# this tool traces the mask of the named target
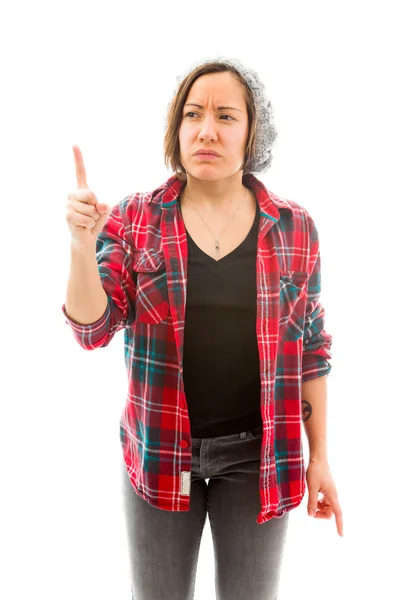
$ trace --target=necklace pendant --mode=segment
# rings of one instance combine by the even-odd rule
[[[219,258],[219,242],[220,241],[216,240],[215,245],[216,254],[216,258]]]

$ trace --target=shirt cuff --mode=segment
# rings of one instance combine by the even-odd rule
[[[325,357],[315,354],[309,354],[302,357],[302,382],[322,376],[330,373],[332,366]]]
[[[99,347],[108,336],[110,317],[110,305],[108,300],[106,309],[103,315],[96,321],[90,324],[80,324],[73,320],[66,312],[65,303],[62,306],[62,311],[66,319],[66,323],[71,327],[74,337],[83,348],[88,349],[93,349]]]

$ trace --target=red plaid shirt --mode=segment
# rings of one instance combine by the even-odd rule
[[[183,382],[183,341],[184,337],[188,250],[184,222],[176,202],[183,184],[174,175],[154,191],[132,194],[114,206],[102,231],[97,238],[96,255],[101,281],[108,298],[108,305],[102,317],[94,323],[82,326],[69,318],[63,303],[62,310],[77,342],[85,349],[90,350],[107,346],[118,331],[124,329],[125,362],[128,374],[128,391],[120,422],[120,439],[127,471],[136,493],[151,505],[165,510],[190,511],[190,484],[192,449],[191,430]],[[281,198],[270,192],[253,174],[243,176],[243,183],[254,191],[260,206],[260,219],[257,250],[257,311],[256,330],[259,350],[261,387],[260,406],[264,429],[261,449],[259,486],[260,500],[259,524],[283,515],[301,503],[306,487],[302,442],[301,383],[328,374],[332,368],[329,363],[332,338],[324,329],[324,310],[319,300],[321,285],[319,241],[316,226],[308,212],[294,201]]]

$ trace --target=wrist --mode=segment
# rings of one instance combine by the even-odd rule
[[[316,453],[310,453],[309,458],[309,462],[319,463],[328,462],[327,453],[325,452],[320,452]]]

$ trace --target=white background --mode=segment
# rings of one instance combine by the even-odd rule
[[[62,314],[69,269],[69,231],[65,220],[67,196],[76,186],[72,144],[81,146],[89,183],[100,201],[114,205],[132,192],[153,190],[170,176],[163,163],[163,124],[177,76],[193,61],[215,55],[235,57],[259,73],[274,108],[278,134],[270,170],[258,176],[271,191],[304,205],[316,222],[320,237],[323,301],[326,312],[326,330],[333,336],[331,373],[328,382],[328,456],[343,512],[344,538],[338,536],[335,520],[316,520],[307,516],[308,491],[300,507],[292,511],[282,569],[279,599],[398,598],[399,482],[399,263],[399,91],[398,87],[399,21],[395,16],[396,2],[247,2],[238,4],[209,2],[68,2],[15,2],[3,8],[0,29],[1,71],[1,279],[2,353],[0,442],[1,464],[1,599],[130,600],[129,566],[121,501],[119,423],[127,389],[122,330],[108,347],[89,353],[78,346]],[[214,597],[214,557],[208,518],[199,553],[195,600]]]

